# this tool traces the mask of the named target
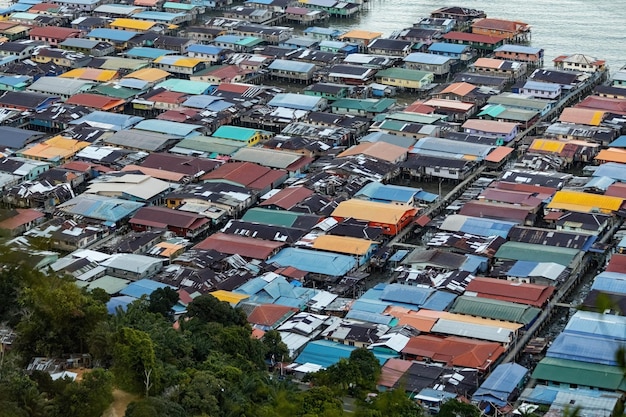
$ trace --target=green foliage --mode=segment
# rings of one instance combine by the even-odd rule
[[[148,309],[151,313],[159,314],[169,319],[173,319],[173,311],[172,309],[179,299],[178,293],[173,289],[169,287],[159,288],[152,293],[149,298]]]
[[[202,323],[214,322],[219,323],[225,326],[247,326],[247,319],[245,313],[240,309],[235,309],[231,307],[229,303],[221,301],[209,294],[205,294],[196,298],[188,305],[186,317],[192,322],[198,321]]]
[[[113,400],[112,389],[113,391],[113,377],[109,372],[99,368],[84,374],[83,382],[71,382],[67,384],[63,392],[55,398],[55,414],[59,417],[101,417],[102,414]]]
[[[279,332],[276,330],[269,330],[263,335],[262,342],[265,348],[266,353],[265,355],[265,359],[275,361],[289,361],[289,351],[287,345],[283,342]]]
[[[481,412],[476,406],[453,399],[451,399],[443,403],[440,408],[439,415],[441,417],[479,417],[481,414]]]
[[[156,358],[153,341],[148,334],[142,331],[126,327],[123,327],[116,333],[113,357],[113,371],[116,383],[125,390],[136,393],[148,393],[154,382],[157,376],[155,372],[156,366]]]
[[[330,417],[343,416],[343,404],[341,400],[333,395],[333,393],[331,389],[327,387],[314,387],[302,394],[302,400],[300,412],[296,415],[303,417]]]
[[[375,390],[378,379],[381,371],[379,362],[372,352],[364,348],[360,348],[352,351],[348,359],[343,358],[338,362],[329,367],[314,374],[310,379],[317,385],[326,386],[331,388],[339,394],[343,395],[348,394],[363,397],[367,392]]]
[[[423,414],[422,409],[412,400],[408,397],[403,389],[395,389],[380,393],[369,402],[360,407],[357,411],[356,417],[417,417]]]
[[[171,401],[162,398],[154,397],[149,397],[136,402],[132,402],[128,407],[125,414],[125,417],[188,417],[188,415],[181,406]]]
[[[225,382],[215,377],[215,375],[207,371],[195,372],[191,378],[187,383],[183,384],[180,390],[179,402],[190,415],[196,415],[205,414],[211,416],[216,416],[221,415],[220,399],[222,398],[226,384]]]

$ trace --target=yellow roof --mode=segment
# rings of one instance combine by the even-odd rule
[[[561,153],[566,143],[561,141],[545,139],[535,139],[532,143],[529,149],[532,150],[553,153],[557,154]]]
[[[346,33],[345,33],[338,38],[340,39],[347,38],[351,38],[371,40],[375,39],[383,35],[383,33],[381,32],[374,32],[363,30],[352,30]]]
[[[168,61],[168,64],[183,67],[193,67],[199,63],[208,61],[206,59],[200,58],[194,58],[181,56],[177,59],[171,64],[169,62],[172,61],[172,55],[164,55],[166,56],[161,56],[154,60],[154,63],[159,63],[164,60]]]
[[[371,247],[375,242],[369,240],[351,237],[328,235],[320,235],[314,240],[313,245],[314,249],[324,250],[354,255],[363,255],[367,254]]]
[[[387,224],[397,224],[404,215],[411,209],[407,209],[407,207],[356,199],[350,199],[340,203],[331,215],[335,217],[347,218],[351,218],[373,222],[377,222]]]
[[[46,141],[37,144],[30,148],[26,149],[21,152],[24,156],[29,157],[46,159],[65,158],[70,157],[89,145],[89,142],[80,141],[59,136],[56,136]]]
[[[133,72],[127,75],[125,78],[133,78],[148,82],[156,82],[162,79],[168,78],[171,74],[165,70],[154,68],[144,68]]]
[[[118,18],[111,22],[109,27],[114,28],[128,29],[139,30],[148,30],[155,26],[157,22],[149,21],[143,21],[134,19],[126,18]]]
[[[552,201],[548,204],[547,208],[552,209],[557,209],[581,212],[591,212],[598,211],[604,213],[609,213],[617,210],[622,206],[624,199],[617,197],[600,195],[575,191],[561,190],[554,194]]]
[[[108,70],[92,68],[77,68],[66,72],[58,76],[64,78],[69,78],[87,80],[94,81],[107,82],[115,79],[118,75],[117,71],[113,70]]]
[[[236,293],[228,291],[222,290],[218,290],[216,291],[208,293],[216,298],[220,301],[224,301],[230,303],[231,305],[235,305],[245,299],[249,298],[249,295]]]

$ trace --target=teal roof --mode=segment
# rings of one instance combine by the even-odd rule
[[[308,343],[305,347],[300,355],[296,358],[295,362],[301,364],[311,363],[319,365],[323,367],[328,367],[336,363],[343,358],[348,359],[352,351],[356,349],[355,347],[341,344],[339,343],[326,340],[317,340]],[[377,352],[373,352],[376,357],[382,366],[388,359],[397,357],[397,355],[393,355]]]
[[[484,116],[486,115],[492,117],[497,117],[503,112],[507,109],[503,106],[499,104],[494,104],[496,105],[486,105],[482,110],[477,116]]]
[[[175,51],[164,49],[155,48],[149,47],[134,47],[126,52],[127,56],[135,58],[144,58],[155,59],[165,55],[175,54]]]
[[[107,96],[126,100],[127,99],[133,98],[141,92],[138,90],[125,87],[115,84],[102,84],[95,87],[88,92]]]
[[[332,105],[333,108],[343,108],[357,110],[361,110],[369,112],[379,113],[383,112],[387,110],[396,103],[396,100],[387,98],[377,99],[357,99],[345,98],[334,101]]]
[[[234,43],[237,45],[246,47],[250,47],[258,45],[264,42],[264,40],[260,38],[254,37],[246,37],[242,39],[239,40]]]
[[[567,248],[519,242],[506,242],[500,247],[495,256],[495,258],[527,261],[546,262],[554,262],[563,265],[568,266],[579,252],[579,250]]]
[[[196,6],[191,4],[175,2],[168,1],[163,4],[163,9],[176,9],[189,11],[194,9]]]
[[[259,208],[250,208],[241,219],[243,221],[272,225],[290,227],[293,225],[301,214],[299,213],[282,210],[275,210]]]
[[[572,384],[610,390],[626,390],[623,371],[617,366],[613,366],[549,357],[544,357],[537,365],[532,375],[532,379],[550,381],[565,384]]]
[[[209,83],[200,81],[195,81],[171,78],[160,83],[155,86],[155,88],[164,88],[168,90],[180,93],[198,95],[202,94],[206,94],[213,85]]]
[[[457,298],[449,312],[464,314],[474,316],[506,321],[527,325],[533,322],[540,313],[540,309],[526,305],[503,301],[478,297],[464,295]]]
[[[218,128],[212,135],[214,137],[245,142],[253,138],[260,130],[255,129],[236,126],[224,125]]]
[[[433,73],[424,71],[408,69],[404,68],[388,68],[377,72],[376,77],[377,78],[385,77],[397,79],[425,82],[430,82],[433,78]]]

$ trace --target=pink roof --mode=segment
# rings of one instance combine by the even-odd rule
[[[76,37],[80,35],[81,31],[77,29],[68,28],[64,27],[48,26],[43,26],[41,27],[35,27],[30,30],[29,35],[31,37],[40,37],[51,38],[59,40],[64,40],[70,37]]]
[[[188,177],[187,175],[166,170],[162,169],[144,167],[137,165],[132,165],[132,164],[123,167],[121,171],[125,172],[132,171],[138,171],[146,175],[162,180],[176,182],[180,182],[184,179]]]
[[[283,209],[289,210],[296,205],[314,193],[313,191],[303,187],[288,187],[281,190],[268,199],[259,204],[261,206],[265,206],[274,205]]]
[[[33,209],[16,209],[16,214],[15,215],[0,222],[0,229],[13,230],[21,226],[29,223],[35,220],[45,217],[43,213]]]
[[[468,129],[481,132],[485,132],[499,134],[509,134],[517,127],[517,123],[496,121],[494,120],[469,119],[464,122],[462,126],[464,129]]]
[[[212,249],[225,254],[232,255],[237,254],[245,258],[249,258],[262,260],[266,260],[271,256],[279,249],[285,245],[281,242],[270,241],[235,235],[230,235],[219,232],[208,237],[193,247],[196,249],[202,249],[207,250]]]

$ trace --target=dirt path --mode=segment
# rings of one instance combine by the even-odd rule
[[[113,402],[108,409],[104,412],[102,417],[123,417],[126,411],[126,409],[129,403],[139,398],[137,395],[128,393],[119,389],[115,389],[113,392],[114,401]]]

